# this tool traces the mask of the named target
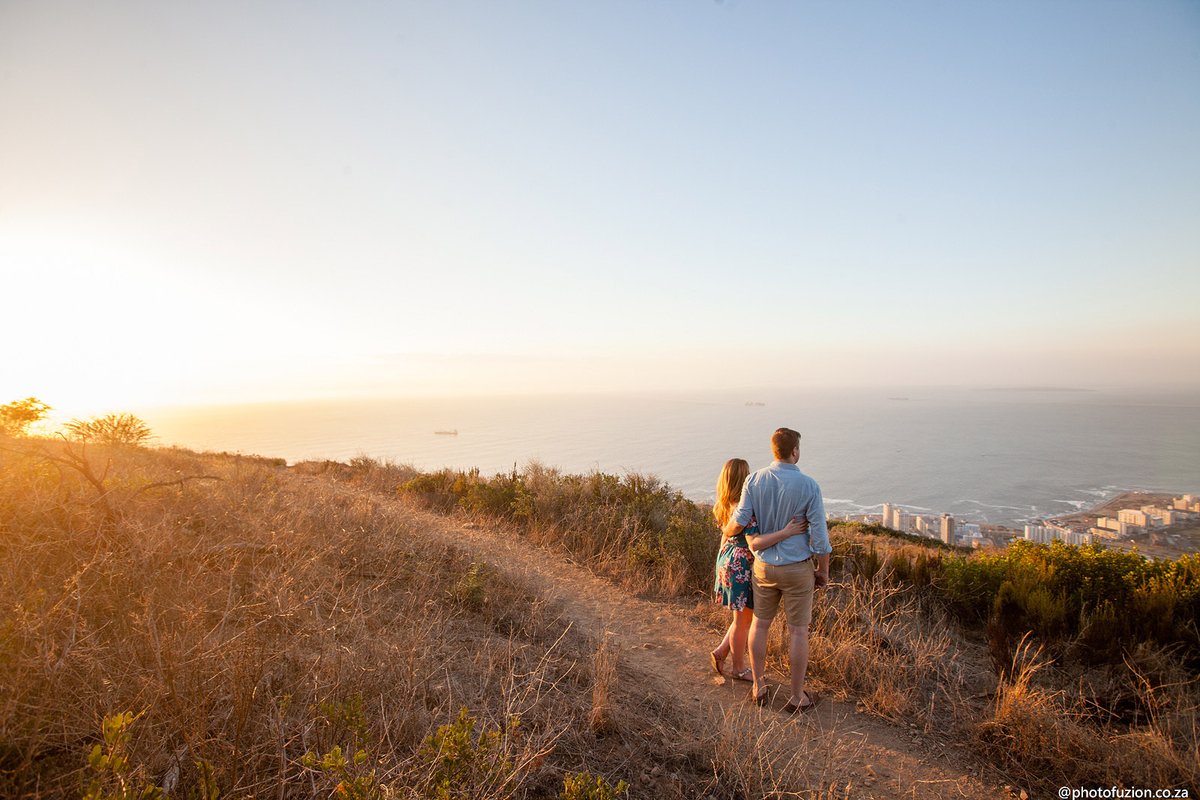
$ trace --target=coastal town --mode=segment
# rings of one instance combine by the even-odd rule
[[[1004,547],[1019,539],[1045,544],[1056,541],[1074,545],[1100,544],[1110,549],[1139,553],[1151,558],[1174,558],[1187,553],[1200,552],[1200,494],[1177,495],[1145,492],[1125,492],[1089,510],[1032,522],[1019,529],[1000,525],[962,521],[947,513],[933,514],[913,513],[896,504],[884,503],[880,514],[854,515],[845,519],[878,525],[899,532],[938,540],[948,545],[975,549]]]

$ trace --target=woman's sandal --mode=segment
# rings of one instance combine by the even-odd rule
[[[763,691],[759,694],[755,695],[752,687],[750,699],[753,704],[759,706],[765,706],[768,701],[770,691],[768,687],[764,687]]]
[[[710,663],[715,673],[719,675],[724,675],[722,668],[722,661],[719,660],[715,652],[710,652]]]
[[[732,674],[732,679],[748,682],[753,682],[753,674],[751,668],[747,667],[741,671]]]

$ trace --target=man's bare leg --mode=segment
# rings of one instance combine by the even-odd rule
[[[791,671],[791,703],[795,705],[807,705],[811,700],[804,692],[809,655],[808,627],[798,628],[789,625],[789,656]]]

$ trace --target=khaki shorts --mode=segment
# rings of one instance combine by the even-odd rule
[[[768,621],[774,620],[782,600],[788,625],[795,628],[807,628],[811,622],[814,590],[814,577],[815,571],[814,558],[803,562],[781,565],[770,565],[756,559],[753,566],[753,580],[754,617]]]

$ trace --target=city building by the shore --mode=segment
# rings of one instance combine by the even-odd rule
[[[1172,509],[1180,511],[1187,511],[1200,513],[1200,497],[1190,494],[1186,494],[1173,499],[1172,505]]]
[[[1028,524],[1024,526],[1024,538],[1029,541],[1044,544],[1048,544],[1057,540],[1073,545],[1084,545],[1093,543],[1094,539],[1093,534],[1087,531],[1080,531],[1068,526],[1053,522],[1048,522],[1043,525]]]
[[[953,546],[968,546],[974,548],[1004,546],[1012,536],[1020,534],[1003,526],[989,526],[985,536],[984,527],[977,523],[969,523],[957,520],[950,513],[934,514],[910,513],[891,503],[884,503],[878,519],[881,526],[903,533],[934,539]]]
[[[1063,517],[1032,521],[1019,530],[993,525],[984,525],[957,520],[950,513],[934,514],[910,512],[891,502],[883,503],[880,515],[862,515],[859,521],[875,523],[898,532],[934,539],[953,546],[982,547],[1002,547],[1016,538],[1044,544],[1056,541],[1078,546],[1098,543],[1119,550],[1136,551],[1144,547],[1163,555],[1171,548],[1185,552],[1200,551],[1193,538],[1200,529],[1200,495],[1186,494],[1168,500],[1163,495],[1156,503],[1131,507],[1092,516],[1086,513],[1072,514]],[[1144,497],[1146,493],[1131,492],[1115,499]],[[1111,510],[1117,503],[1111,501],[1105,507]]]
[[[943,543],[950,545],[955,544],[955,521],[953,516],[947,513],[943,513],[940,522],[940,537]]]

